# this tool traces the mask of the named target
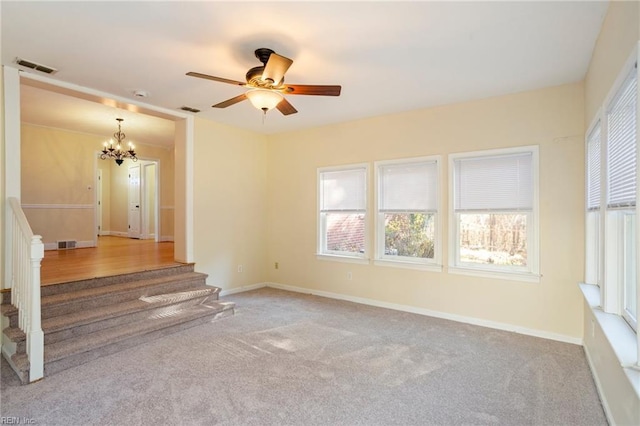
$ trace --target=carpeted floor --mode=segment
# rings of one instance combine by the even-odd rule
[[[259,425],[607,425],[582,348],[583,347],[427,317],[271,289],[262,289],[226,297],[238,304],[235,316],[197,327],[58,373],[32,385],[21,386],[3,358],[1,374],[1,415],[32,419],[37,425],[137,425],[191,425],[196,424]]]

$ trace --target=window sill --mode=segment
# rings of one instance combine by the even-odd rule
[[[425,271],[438,272],[442,272],[443,268],[442,265],[434,264],[429,264],[413,262],[405,261],[382,259],[378,259],[374,261],[374,265],[379,266],[388,267],[392,267],[406,269],[411,269]]]
[[[600,294],[600,289],[596,285],[580,283],[579,286],[587,303],[590,307],[596,320],[601,329],[614,352],[629,381],[640,398],[640,369],[637,365],[638,360],[637,337],[632,329],[620,315],[604,312],[601,307]]]
[[[370,262],[369,258],[357,257],[346,256],[340,255],[319,254],[315,255],[318,260],[329,261],[334,261],[347,263],[364,264],[369,264]]]
[[[454,274],[464,275],[488,278],[518,281],[535,283],[539,283],[541,275],[537,274],[518,272],[509,272],[491,271],[467,267],[451,266],[447,269],[449,273]]]

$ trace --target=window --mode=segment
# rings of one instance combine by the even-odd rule
[[[439,239],[438,235],[439,207],[439,158],[434,157],[376,162],[377,202],[376,231],[376,260],[421,265],[435,265],[439,263]]]
[[[599,119],[588,134],[586,144],[586,230],[586,261],[585,282],[593,284],[600,284],[601,280],[600,271],[600,266],[602,253],[600,232],[601,226],[600,206],[601,202],[601,141],[602,133]]]
[[[632,67],[610,101],[606,110],[607,129],[606,138],[607,165],[606,170],[607,192],[607,240],[612,252],[607,255],[607,266],[610,271],[607,275],[607,285],[619,288],[610,290],[611,299],[619,299],[615,295],[616,291],[621,297],[622,315],[633,328],[637,328],[637,300],[636,255],[637,246],[635,239],[637,163],[637,133],[636,129],[637,113],[637,70]],[[607,306],[608,310],[615,310],[615,307]],[[616,306],[615,300],[611,305]]]
[[[367,227],[366,201],[368,166],[364,164],[338,168],[324,168],[318,170],[319,220],[318,254],[358,258],[365,258],[367,247],[366,231]]]
[[[624,267],[623,274],[623,316],[632,327],[637,330],[637,283],[637,270],[635,253],[637,249],[636,241],[635,218],[635,214],[626,214],[624,217],[624,224],[623,226],[625,238],[624,237],[623,262]]]
[[[537,147],[497,150],[451,155],[451,168],[452,234],[450,262],[450,272],[486,271],[497,277],[538,281],[538,269],[537,218]]]
[[[638,318],[638,293],[639,279],[637,271],[638,241],[637,188],[638,158],[637,116],[638,95],[636,55],[634,51],[615,84],[588,135],[586,143],[587,151],[586,160],[587,176],[585,282],[601,284],[601,303],[604,311],[622,316],[633,329],[637,330]]]

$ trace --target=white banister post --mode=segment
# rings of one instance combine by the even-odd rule
[[[31,264],[31,294],[29,310],[31,314],[29,329],[27,332],[27,352],[29,357],[30,367],[29,379],[31,382],[43,378],[44,374],[44,337],[41,325],[41,304],[40,275],[41,261],[44,256],[44,247],[40,235],[34,235],[31,240],[30,252]]]

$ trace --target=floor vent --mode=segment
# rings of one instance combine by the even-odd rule
[[[18,65],[48,74],[54,74],[58,71],[56,69],[40,64],[36,63],[32,61],[28,61],[20,58],[16,58],[16,62]]]
[[[77,241],[73,240],[60,240],[62,241],[57,241],[57,249],[60,250],[75,249],[77,244]]]

